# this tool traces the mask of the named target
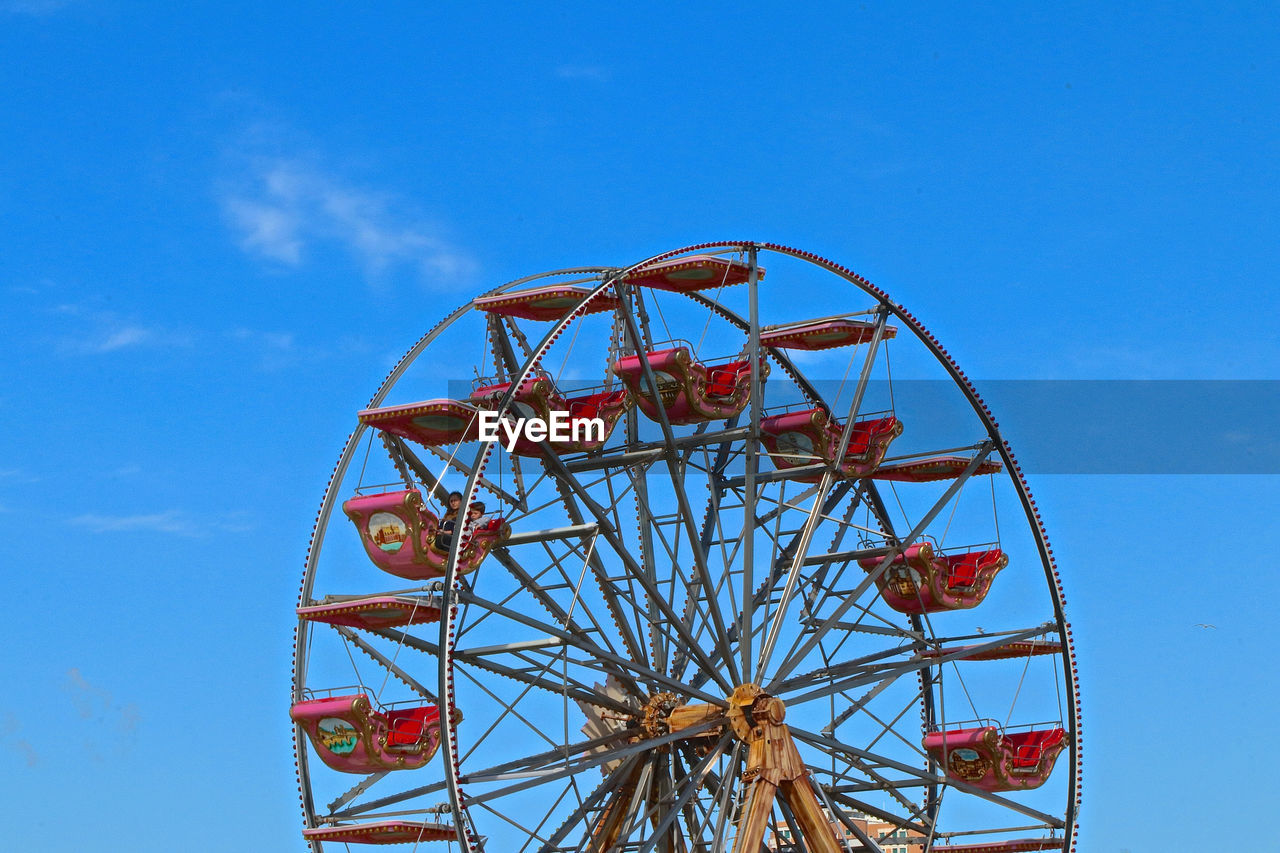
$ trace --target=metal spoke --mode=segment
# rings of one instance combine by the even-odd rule
[[[646,595],[650,595],[662,616],[667,619],[676,633],[670,640],[681,640],[687,652],[709,669],[715,670],[717,683],[728,693],[733,687],[718,671],[707,654],[683,626],[679,624],[671,604],[662,597],[659,590],[645,576],[642,568],[629,553],[620,540],[616,528],[609,524],[604,509],[589,496],[577,481],[564,470],[558,459],[548,457],[546,463],[550,472],[561,483],[587,508],[601,526],[600,533],[627,568],[629,577],[643,588]],[[647,660],[648,656],[633,636],[626,645],[636,660]],[[614,621],[622,621],[622,604],[606,589],[604,594],[612,599],[612,606],[618,611]],[[602,565],[592,564],[603,587],[607,586],[607,573]],[[580,516],[574,523],[581,523]],[[626,630],[621,624],[619,629]]]
[[[792,727],[791,732],[796,738],[812,745],[835,751],[893,769],[923,781],[946,785],[954,789],[961,790],[1044,822],[1048,826],[1060,828],[1064,825],[1061,819],[1044,813],[1013,800],[991,793],[959,780],[949,777],[945,778],[913,766],[841,742],[833,738]]]
[[[807,674],[793,677],[772,687],[778,695],[787,696],[790,703],[802,702],[872,683],[889,674],[896,677],[963,658],[968,655],[997,648],[1011,642],[1041,636],[1053,629],[1051,624],[1044,624],[1035,627],[1002,634],[1000,638],[965,649],[957,650],[934,657],[920,657],[898,662],[894,661],[871,666],[871,661],[889,655],[920,650],[918,645],[902,646],[863,658],[828,667],[820,667]],[[790,695],[796,690],[825,679],[832,679],[823,686],[801,696]],[[841,682],[834,679],[845,678]]]
[[[701,548],[700,538],[694,524],[694,517],[685,491],[683,475],[678,464],[678,453],[675,446],[670,424],[663,406],[657,404],[655,408],[668,450],[664,457],[677,503],[677,510],[686,530],[693,552],[698,578],[708,602],[712,626],[718,639],[716,646],[719,656],[727,669],[731,683],[739,682],[737,661],[731,651],[723,615],[717,606],[705,553]],[[637,348],[644,383],[655,401],[659,399],[658,384],[648,359],[644,355],[652,338],[647,332],[642,333],[624,295],[619,304],[619,311]],[[638,289],[632,289],[641,323],[645,324],[643,301]],[[726,681],[721,687],[730,687]],[[716,678],[720,683],[724,678]]]
[[[665,814],[654,827],[650,840],[639,848],[638,853],[647,853],[653,849],[668,830],[674,825],[676,820],[683,812],[684,806],[700,787],[707,772],[721,754],[732,738],[731,734],[724,734],[706,757],[703,758],[690,774],[680,780],[678,789],[672,802],[656,804],[650,811],[657,815],[659,806],[666,808]]]
[[[555,695],[567,694],[574,699],[606,707],[621,713],[630,713],[633,709],[596,692],[585,686],[568,687],[565,683],[542,678],[520,669],[499,663],[484,655],[468,655],[464,652],[459,658],[471,665],[540,689]],[[432,655],[437,653],[437,646],[414,636],[391,629],[374,629],[372,632]]]
[[[904,539],[895,546],[893,552],[884,556],[881,561],[858,587],[812,634],[799,648],[791,651],[773,674],[773,682],[781,680],[804,660],[830,628],[852,607],[861,595],[889,566],[897,555],[918,539],[924,530],[959,491],[963,485],[990,453],[994,446],[988,441],[981,452],[975,455],[963,473],[957,477],[943,495]]]
[[[343,626],[334,626],[337,632],[344,638],[386,668],[390,672],[425,698],[433,702],[439,701],[436,696],[400,667],[392,659],[387,657],[364,641],[352,630]]]
[[[557,848],[590,811],[596,807],[606,796],[616,791],[621,783],[631,776],[636,766],[642,760],[642,755],[638,754],[624,759],[619,766],[606,774],[604,778],[580,805],[545,842],[542,849],[547,850]]]
[[[554,770],[547,768],[540,772],[526,771],[523,775],[530,777],[510,786],[467,797],[466,805],[494,800],[513,793],[563,778],[633,754],[653,751],[666,744],[689,737],[715,727],[715,722],[706,722],[682,731],[633,744]],[[458,780],[473,784],[516,778],[512,773],[488,775],[470,774]]]
[[[724,698],[690,688],[667,676],[589,643],[579,636],[539,621],[527,615],[482,599],[473,593],[463,592],[458,595],[460,600],[472,603],[481,603],[486,607],[486,611],[546,632],[563,640],[568,645],[578,648],[598,660],[614,663],[637,675],[672,689],[677,689],[713,704],[724,704]]]

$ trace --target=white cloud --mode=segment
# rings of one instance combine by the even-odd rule
[[[83,722],[79,732],[90,732],[94,735],[85,742],[85,753],[91,760],[102,761],[107,757],[98,749],[107,742],[114,747],[113,752],[121,755],[130,751],[136,731],[141,721],[141,714],[138,705],[134,703],[119,704],[114,702],[112,692],[88,681],[76,666],[67,671],[63,690],[69,694],[78,715]],[[33,755],[28,757],[29,763],[34,759]]]
[[[86,514],[74,517],[70,520],[72,524],[85,528],[94,533],[146,531],[191,536],[199,535],[202,531],[184,514],[174,510],[160,513],[132,515],[110,515]]]
[[[242,327],[232,329],[229,335],[257,357],[261,369],[270,372],[289,368],[302,363],[321,361],[331,356],[331,352],[319,347],[300,344],[293,332],[255,330]]]
[[[231,513],[208,517],[194,517],[189,513],[179,510],[169,510],[159,513],[127,515],[84,514],[70,519],[71,524],[94,533],[120,533],[139,532],[162,533],[188,537],[201,537],[217,532],[241,533],[252,530],[254,525],[246,519],[243,513]]]
[[[282,351],[289,351],[295,349],[295,335],[290,332],[275,332],[254,330],[243,327],[236,327],[231,333],[232,338],[257,344],[267,349]]]
[[[26,738],[13,738],[10,744],[14,749],[21,753],[28,768],[34,767],[38,765],[40,757],[32,744]],[[7,713],[0,723],[0,741],[9,741],[11,736],[15,735],[22,729],[22,725],[18,718],[11,713]]]
[[[189,333],[159,326],[147,325],[128,319],[113,311],[107,311],[82,303],[65,303],[55,305],[49,310],[61,316],[57,325],[65,334],[56,340],[56,350],[65,355],[98,355],[140,348],[170,348],[191,346],[195,341]]]
[[[112,697],[109,691],[91,684],[84,678],[78,668],[74,667],[67,671],[67,684],[63,687],[70,693],[80,718],[89,719],[99,715],[111,706]]]
[[[107,333],[96,345],[99,352],[107,352],[142,344],[155,334],[149,330],[139,326],[126,326]]]
[[[241,244],[246,250],[258,252],[271,259],[291,265],[298,265],[302,259],[302,240],[299,234],[301,226],[300,217],[284,209],[239,198],[231,198],[224,202],[226,210],[236,228],[242,233]]]
[[[561,79],[576,80],[587,80],[600,83],[607,82],[611,77],[611,73],[606,67],[595,65],[560,65],[555,70],[555,75]]]
[[[37,17],[41,17],[54,14],[71,5],[73,0],[3,0],[0,4],[0,12]]]
[[[93,355],[102,354],[143,347],[177,347],[190,346],[192,342],[191,336],[156,327],[147,327],[135,324],[125,323],[100,318],[96,323],[100,327],[84,336],[63,338],[59,343],[59,348],[63,353]]]
[[[221,201],[227,220],[238,235],[240,246],[247,252],[290,267],[299,267],[305,262],[309,251],[323,246],[336,247],[353,257],[371,278],[377,278],[396,268],[409,268],[436,288],[464,287],[477,268],[476,261],[441,236],[439,228],[397,209],[396,200],[389,194],[354,185],[301,158],[261,157],[251,160],[246,171],[233,189],[223,191]]]

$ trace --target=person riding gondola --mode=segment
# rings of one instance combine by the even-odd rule
[[[434,544],[438,549],[447,551],[451,544],[454,531],[459,520],[463,497],[460,492],[455,491],[449,493],[447,500],[447,509],[440,520]]]
[[[462,534],[464,543],[478,530],[484,527],[490,520],[485,514],[486,507],[484,503],[480,502],[474,502],[469,505],[466,519],[463,525]]]

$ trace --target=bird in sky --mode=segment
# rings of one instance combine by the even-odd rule
[[[1216,629],[1218,626],[1212,624],[1206,623],[1196,623],[1195,627],[1205,628],[1210,629]]]

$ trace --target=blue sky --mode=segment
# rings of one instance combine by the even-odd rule
[[[924,4],[653,4],[621,13],[597,4],[436,10],[392,1],[373,11],[284,3],[135,4],[117,0],[0,0],[0,358],[6,366],[0,393],[0,562],[10,594],[0,716],[0,791],[22,822],[5,831],[14,849],[87,850],[206,850],[301,849],[287,714],[294,602],[314,510],[354,416],[401,353],[440,317],[478,291],[540,269],[622,263],[702,240],[748,239],[798,245],[851,267],[907,304],[979,382],[1009,379],[1280,379],[1275,287],[1280,161],[1277,8],[1271,4],[988,4],[970,11]],[[1033,475],[1062,569],[1082,666],[1086,775],[1080,849],[1137,853],[1218,844],[1223,819],[1262,813],[1272,786],[1258,742],[1276,703],[1264,583],[1279,481],[1271,475]],[[1188,401],[1185,429],[1196,430],[1217,414]],[[1016,448],[1019,418],[1000,418]]]

